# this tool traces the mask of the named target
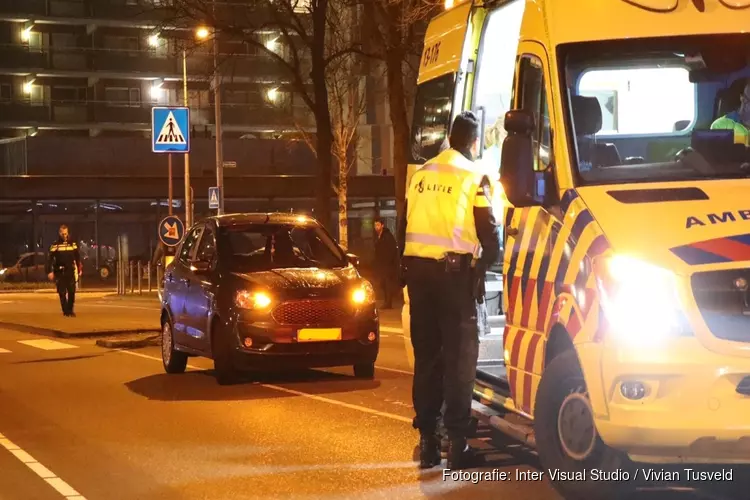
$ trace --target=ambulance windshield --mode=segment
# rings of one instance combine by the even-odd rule
[[[447,148],[456,75],[452,73],[426,82],[419,85],[417,92],[414,115],[412,135],[411,164],[423,164],[429,159],[438,155],[443,149]]]
[[[712,178],[733,178],[750,176],[750,56],[750,35],[714,35],[574,44],[561,47],[560,52],[565,70],[569,116],[567,127],[575,145],[572,156],[583,184],[673,181]]]

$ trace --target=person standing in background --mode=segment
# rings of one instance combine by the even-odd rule
[[[65,225],[61,225],[59,229],[59,238],[50,248],[47,266],[48,278],[56,283],[63,314],[68,317],[75,317],[74,308],[77,281],[83,269],[77,243],[73,241],[69,234],[69,228]]]
[[[377,239],[375,245],[375,268],[384,298],[383,309],[391,309],[393,306],[393,298],[400,263],[398,247],[395,238],[389,229],[385,225],[383,219],[378,217],[375,220],[374,226],[376,231]]]

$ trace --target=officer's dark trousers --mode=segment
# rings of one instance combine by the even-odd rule
[[[443,403],[445,403],[443,419],[448,434],[453,440],[467,437],[471,414],[471,403],[478,356],[478,332],[475,300],[472,293],[472,282],[470,270],[448,272],[445,268],[445,263],[423,259],[408,259],[406,279],[410,303],[411,327],[411,337],[415,358],[413,390],[413,402],[416,414],[415,423],[421,434],[430,434],[435,432]]]
[[[75,285],[75,281],[73,277],[61,276],[58,277],[56,282],[58,295],[59,295],[62,311],[65,314],[73,313],[76,292]]]

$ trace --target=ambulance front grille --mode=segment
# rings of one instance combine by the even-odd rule
[[[695,273],[690,280],[693,294],[701,314],[712,334],[720,339],[738,342],[750,342],[750,269],[737,269],[733,270],[713,271]],[[748,285],[743,288],[743,284]]]

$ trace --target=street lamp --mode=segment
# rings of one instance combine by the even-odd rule
[[[218,55],[219,47],[215,29],[211,30],[205,27],[199,27],[196,31],[196,37],[200,40],[205,40],[213,33],[213,58],[214,76],[213,81],[215,116],[216,152],[216,172],[217,186],[219,193],[219,207],[217,211],[217,215],[224,214],[223,166],[222,120],[221,113],[221,96],[218,59]],[[213,6],[215,11],[215,0]]]

